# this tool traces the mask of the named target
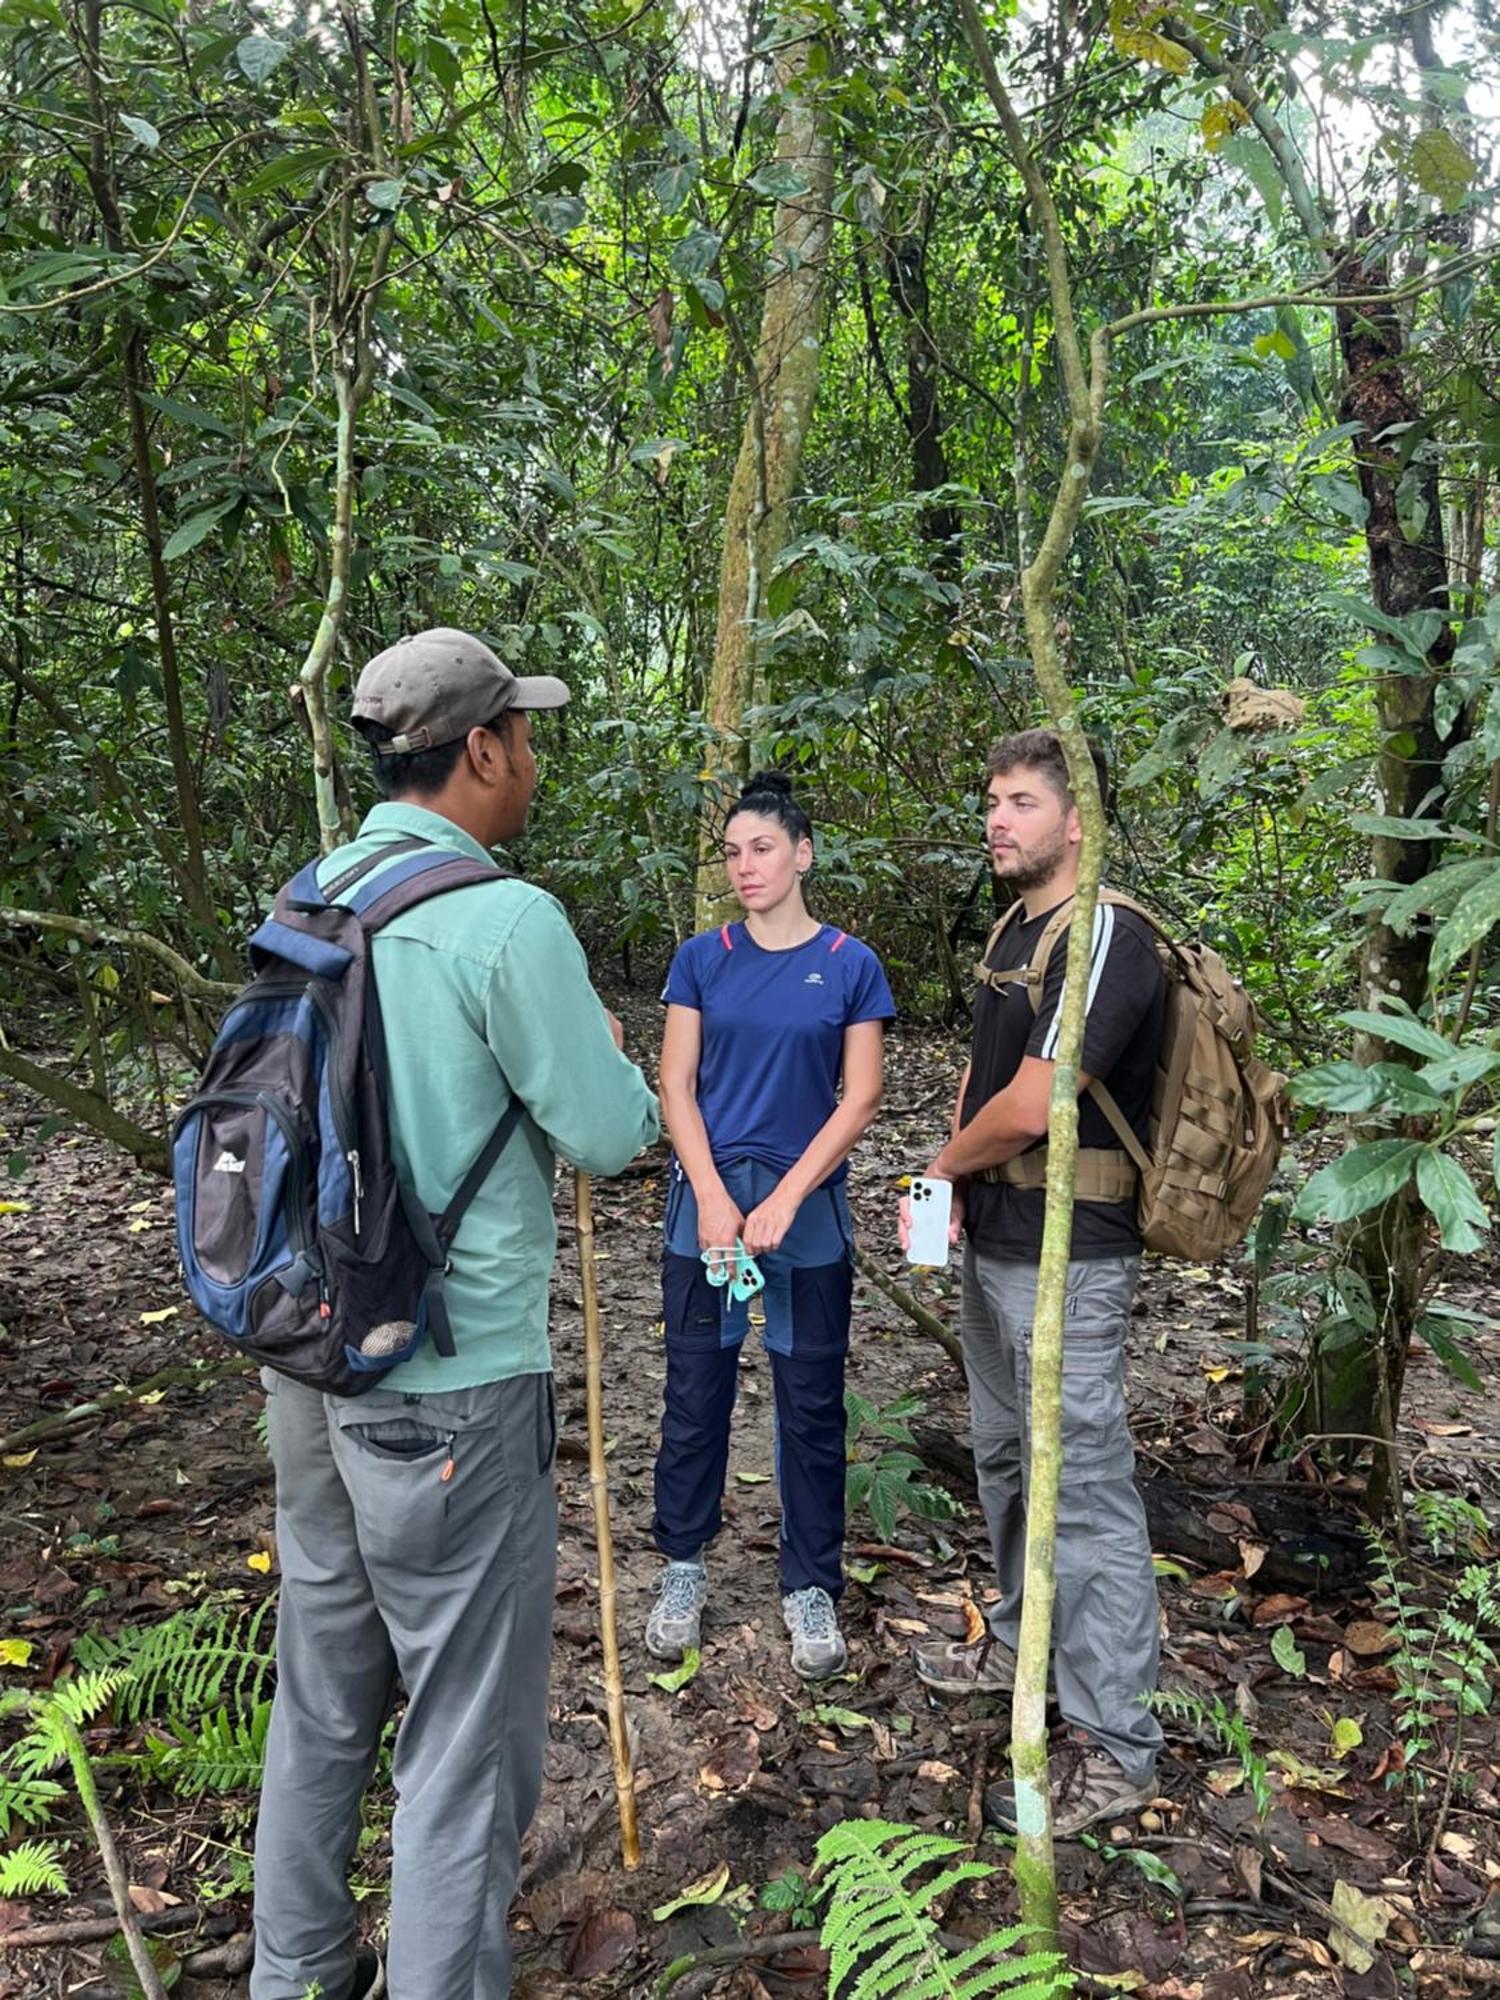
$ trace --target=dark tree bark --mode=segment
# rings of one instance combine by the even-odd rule
[[[908,232],[883,238],[883,253],[891,295],[905,325],[907,398],[904,415],[911,444],[914,490],[931,492],[949,483],[950,473],[943,441],[944,426],[940,400],[940,360],[931,328],[927,251],[932,222],[931,193],[924,193],[915,227]],[[959,566],[961,524],[957,508],[945,501],[923,508],[921,523],[924,538],[934,546],[934,568],[953,569]]]
[[[1435,463],[1418,453],[1403,467],[1400,446],[1424,415],[1409,370],[1405,330],[1396,306],[1339,307],[1336,326],[1348,381],[1341,416],[1362,426],[1354,445],[1359,481],[1369,511],[1366,529],[1372,602],[1396,619],[1427,611],[1443,615],[1421,670],[1380,674],[1374,689],[1381,732],[1378,779],[1384,814],[1400,818],[1435,817],[1446,748],[1435,718],[1435,695],[1454,651],[1442,517]],[[1343,1251],[1370,1286],[1380,1330],[1370,1348],[1356,1347],[1319,1360],[1320,1427],[1390,1437],[1401,1396],[1406,1358],[1422,1295],[1426,1221],[1413,1186],[1345,1230]],[[1361,1006],[1376,1007],[1382,995],[1398,997],[1416,1009],[1426,994],[1431,932],[1420,924],[1403,936],[1375,918],[1367,932],[1361,964]],[[1372,842],[1373,875],[1397,883],[1415,883],[1437,866],[1435,843],[1377,835]],[[1341,261],[1337,281],[1340,295],[1369,295],[1389,285],[1386,259],[1356,247]],[[1368,1036],[1355,1048],[1358,1060],[1410,1062],[1408,1052]],[[1391,1501],[1388,1457],[1377,1455],[1368,1498],[1373,1513]],[[1361,240],[1370,234],[1370,219],[1362,213],[1355,227]],[[1400,501],[1406,483],[1405,527]]]

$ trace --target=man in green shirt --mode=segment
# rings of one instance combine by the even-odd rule
[[[658,1134],[657,1104],[590,983],[585,958],[556,900],[516,878],[438,895],[385,926],[372,945],[387,1050],[392,1146],[400,1174],[429,1213],[441,1213],[514,1096],[525,1113],[458,1228],[445,1290],[456,1354],[424,1348],[361,1398],[338,1398],[266,1373],[281,1575],[277,1681],[256,1842],[256,1948],[251,2000],[372,2000],[502,2000],[511,1992],[507,1913],[542,1776],[556,1553],[555,1417],[547,1323],[548,1284],[557,1241],[551,1194],[558,1155],[593,1173],[616,1173]],[[319,871],[324,884],[377,851],[419,837],[477,860],[523,831],[536,782],[529,715],[567,702],[567,686],[551,677],[518,678],[472,635],[440,628],[397,643],[363,670],[353,705],[385,799]],[[359,1804],[399,1680],[408,1701],[393,1753],[396,1790],[388,1967],[360,1946],[345,1872],[358,1834]]]

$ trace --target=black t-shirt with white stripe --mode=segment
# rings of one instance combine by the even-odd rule
[[[1128,1121],[1145,1142],[1163,1016],[1164,979],[1150,928],[1140,917],[1118,905],[1096,907],[1082,1070],[1106,1083]],[[1026,1055],[1050,1060],[1055,1054],[1059,1004],[1064,986],[1069,932],[1064,929],[1051,950],[1039,1006],[1033,1016],[1028,988],[1019,981],[997,988],[982,984],[976,995],[970,1079],[959,1123],[967,1125],[982,1105],[1012,1081]],[[1041,1252],[1045,1193],[975,1180],[970,1183],[967,1202],[968,1236],[981,1253],[999,1258],[1034,1263]],[[1075,1205],[1071,1257],[1083,1260],[1133,1254],[1142,1247],[1133,1201],[1123,1204],[1081,1202]],[[995,972],[1027,967],[1052,911],[1011,920],[985,962]],[[1079,1099],[1079,1146],[1122,1150],[1100,1107],[1086,1094]]]

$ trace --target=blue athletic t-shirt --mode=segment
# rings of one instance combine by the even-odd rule
[[[881,962],[869,946],[826,924],[807,942],[789,950],[767,951],[756,944],[741,921],[691,938],[675,954],[662,996],[664,1002],[692,1008],[703,1017],[697,1096],[716,1166],[751,1157],[785,1171],[796,1162],[836,1108],[844,1029],[860,1022],[893,1020],[896,1012]],[[829,1178],[829,1185],[841,1182],[848,1170],[844,1161]]]

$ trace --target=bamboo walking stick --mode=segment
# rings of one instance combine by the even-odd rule
[[[609,1729],[620,1820],[622,1862],[627,1871],[639,1867],[640,1855],[633,1776],[625,1717],[615,1603],[615,1576],[609,1508],[603,1413],[602,1350],[590,1175],[577,1169],[575,1183],[579,1263],[582,1283],[590,1475],[600,1579],[599,1611]]]

